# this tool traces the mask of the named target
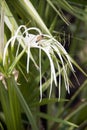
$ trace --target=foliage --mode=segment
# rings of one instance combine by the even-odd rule
[[[86,73],[87,71],[86,67],[87,61],[87,35],[86,37],[87,29],[86,31],[87,25],[87,2],[83,0],[23,0],[0,0],[0,17],[1,15],[0,24],[0,129],[3,130],[12,130],[10,129],[17,130],[24,130],[28,129],[37,130],[43,129],[48,130],[87,130],[87,93],[86,95],[87,87]],[[15,38],[8,47],[8,51],[5,52],[9,55],[5,55],[5,65],[3,65],[4,54],[3,53],[7,42],[10,38],[15,36],[16,32],[20,25],[24,25],[28,28],[34,27],[39,29],[47,36],[52,37],[61,43],[61,44],[67,51],[71,59],[70,59],[73,64],[75,71],[75,73],[71,71],[70,66],[67,67],[68,73],[68,79],[70,83],[70,94],[67,93],[65,88],[63,79],[64,73],[61,66],[62,66],[61,61],[63,60],[58,60],[60,67],[60,74],[58,71],[56,74],[58,80],[61,72],[62,77],[61,82],[61,95],[60,100],[58,93],[59,89],[53,83],[52,94],[49,100],[50,82],[52,80],[50,77],[50,67],[49,61],[44,52],[42,52],[41,60],[42,68],[42,84],[43,98],[40,102],[40,91],[39,87],[40,81],[39,71],[35,68],[39,63],[39,56],[38,58],[39,52],[35,48],[31,48],[31,52],[32,56],[29,63],[29,73],[26,72],[26,65],[27,61],[26,48],[22,49],[24,44],[21,41],[21,46],[19,49],[19,54],[15,57],[18,47],[17,45],[19,41]],[[66,62],[66,57],[64,57],[62,49],[60,49],[61,54],[64,62],[65,69],[68,63],[68,59]],[[32,34],[36,35],[36,31],[31,31]],[[22,34],[24,30],[22,30],[18,33]],[[52,57],[54,62],[56,57]],[[57,65],[55,64],[56,72],[57,70]],[[15,47],[13,46],[16,41]],[[55,50],[54,54],[56,55]],[[54,44],[53,42],[51,46]]]

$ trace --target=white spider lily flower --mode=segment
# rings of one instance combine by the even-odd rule
[[[27,28],[23,25],[21,25],[18,29],[15,34],[7,43],[4,50],[3,64],[4,66],[5,62],[7,51],[9,44],[13,44],[11,45],[14,46],[17,40],[18,46],[16,54],[16,58],[19,53],[19,46],[21,46],[24,50],[26,46],[27,60],[27,66],[26,64],[27,73],[29,73],[30,58],[32,60],[35,66],[39,69],[40,75],[40,100],[42,100],[42,86],[41,65],[41,51],[43,51],[45,53],[49,60],[50,66],[51,77],[50,86],[49,99],[51,96],[52,90],[52,86],[53,80],[55,84],[57,87],[57,80],[56,78],[55,63],[57,66],[56,70],[57,69],[59,73],[59,81],[58,79],[59,85],[59,98],[60,100],[61,90],[61,76],[65,77],[64,78],[65,87],[68,92],[69,93],[70,93],[69,88],[69,82],[68,77],[66,63],[69,69],[70,68],[73,73],[74,71],[74,67],[73,69],[72,61],[69,55],[61,44],[56,39],[49,35],[43,34],[39,29],[35,27]],[[39,49],[39,67],[37,64],[34,59],[32,54],[31,53],[31,48],[34,48]],[[38,33],[37,34],[37,35],[30,33],[32,30]],[[21,32],[22,27],[24,29],[24,33],[23,31]],[[62,73],[61,71],[62,69]]]

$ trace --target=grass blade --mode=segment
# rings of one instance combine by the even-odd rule
[[[25,112],[28,119],[30,123],[33,130],[38,130],[34,117],[32,114],[32,113],[24,98],[16,83],[14,79],[12,78],[11,77],[12,84],[16,87],[14,87],[16,92],[21,105],[24,110],[24,112]]]
[[[79,127],[77,125],[66,120],[63,120],[55,117],[53,118],[54,117],[43,113],[38,113],[37,115],[48,120],[51,120],[55,122],[60,123],[67,125],[74,126],[75,127]]]

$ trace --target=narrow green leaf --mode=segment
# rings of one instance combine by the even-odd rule
[[[24,98],[22,94],[15,81],[12,76],[11,78],[13,85],[14,87],[15,85],[14,89],[15,87],[16,93],[17,95],[21,105],[24,110],[24,112],[25,112],[28,119],[31,125],[33,130],[38,130],[34,117],[32,114],[32,113]]]
[[[54,98],[48,99],[50,98],[46,98],[44,99],[40,102],[38,101],[31,103],[31,107],[33,107],[45,105],[48,104],[46,105],[58,102],[61,102],[70,101],[66,99],[62,99],[58,100],[58,98]]]
[[[2,125],[0,121],[0,130],[4,130],[3,126]]]
[[[4,21],[7,26],[12,33],[13,33],[13,28],[15,33],[15,30],[17,30],[18,26],[18,24],[14,17],[13,16],[13,15],[8,6],[5,0],[2,0],[0,0],[0,3],[2,3],[2,1],[3,1],[4,5],[4,10],[5,12],[4,17]]]
[[[61,123],[66,125],[75,126],[73,127],[77,127],[79,126],[75,124],[63,119],[60,119],[56,117],[51,116],[47,114],[41,113],[37,113],[38,116],[46,119],[49,120],[59,123]]]
[[[57,5],[57,3],[58,3],[58,6],[60,6],[63,9],[75,16],[75,17],[79,18],[80,20],[85,21],[85,19],[84,19],[84,14],[87,12],[83,11],[83,9],[82,10],[79,10],[79,8],[76,9],[70,5],[66,0],[56,0],[55,4]],[[56,2],[58,2],[56,3]],[[84,13],[83,13],[84,12]],[[83,15],[82,14],[83,14]]]
[[[52,0],[47,0],[47,1],[50,5],[60,17],[68,26],[69,24],[69,22],[64,15],[60,13],[60,12],[54,5],[51,1]]]
[[[21,115],[21,111],[19,110],[21,110],[20,107],[20,106],[17,95],[14,88],[16,86],[14,86],[12,81],[9,77],[7,80],[8,92],[9,100],[10,110],[13,122],[13,126],[14,130],[21,129],[22,129]]]
[[[9,105],[9,100],[8,93],[1,81],[0,82],[0,94],[1,104],[4,112],[5,118],[5,122],[8,130],[14,129],[13,128],[13,124],[12,120],[11,113]]]
[[[12,0],[14,1],[10,0],[9,0],[11,4],[15,7],[16,10],[24,14],[26,14],[25,17],[30,20],[30,16],[36,23],[43,31],[44,32],[50,35],[51,35],[51,34],[43,21],[36,10],[33,5],[30,1],[31,0]]]
[[[84,7],[82,6],[87,6],[87,1],[83,0],[78,1],[80,0],[65,0],[72,4],[78,5]]]
[[[87,73],[75,62],[71,57],[72,63],[84,74],[87,78]]]
[[[23,51],[15,58],[13,63],[12,64],[9,68],[8,70],[8,74],[11,74],[14,68],[18,62],[25,52],[26,50],[26,46],[24,50],[23,48]]]
[[[55,28],[55,26],[57,22],[57,16],[55,16],[55,17],[51,24],[49,29],[51,33],[52,31],[53,33],[53,31]]]
[[[4,5],[4,1],[2,1],[1,3],[2,7],[1,5],[1,12],[0,10],[1,15],[0,22],[0,60],[1,60],[3,56],[4,42],[4,10],[5,6]]]
[[[68,120],[71,118],[80,111],[85,107],[87,107],[87,102],[80,104],[80,106],[68,115],[65,119]]]
[[[6,89],[2,83],[0,81],[0,87],[1,93],[0,94],[1,98],[1,102],[4,113],[6,126],[7,126],[8,130],[12,130],[10,129],[16,130],[21,129],[22,130],[21,114],[20,107],[16,94],[14,90],[14,87],[10,79],[8,77],[6,81],[7,81],[8,90],[6,90]]]
[[[71,105],[74,100],[79,94],[86,86],[87,84],[87,80],[85,80],[83,84],[79,87],[78,91],[76,91],[74,95],[73,95],[71,99],[67,104],[65,108],[65,109],[69,107],[70,105],[70,103]]]

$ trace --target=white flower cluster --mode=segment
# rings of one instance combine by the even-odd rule
[[[40,100],[42,100],[42,89],[41,72],[41,51],[44,51],[49,60],[51,73],[51,77],[50,90],[49,96],[50,98],[52,90],[52,86],[53,80],[55,84],[57,87],[57,83],[56,74],[54,62],[55,62],[59,75],[58,85],[59,89],[59,97],[60,99],[61,89],[61,74],[64,78],[64,81],[66,89],[68,92],[69,94],[69,81],[67,71],[67,67],[69,67],[73,73],[74,71],[71,61],[72,63],[72,61],[69,55],[61,44],[56,39],[49,35],[44,34],[37,28],[36,27],[26,28],[26,26],[22,25],[18,28],[18,29],[15,34],[7,43],[4,50],[3,64],[4,66],[5,62],[7,51],[9,44],[13,44],[11,45],[14,46],[16,42],[14,41],[18,41],[18,46],[16,54],[16,58],[18,56],[20,44],[21,46],[24,50],[26,46],[27,60],[27,73],[29,73],[29,63],[30,59],[31,59],[36,67],[39,68],[40,72]],[[31,48],[34,48],[39,49],[39,67],[36,63],[34,59],[32,54],[31,53]],[[37,35],[29,33],[29,31],[33,31],[32,30],[38,33]],[[23,27],[24,31],[22,32],[21,30]]]

